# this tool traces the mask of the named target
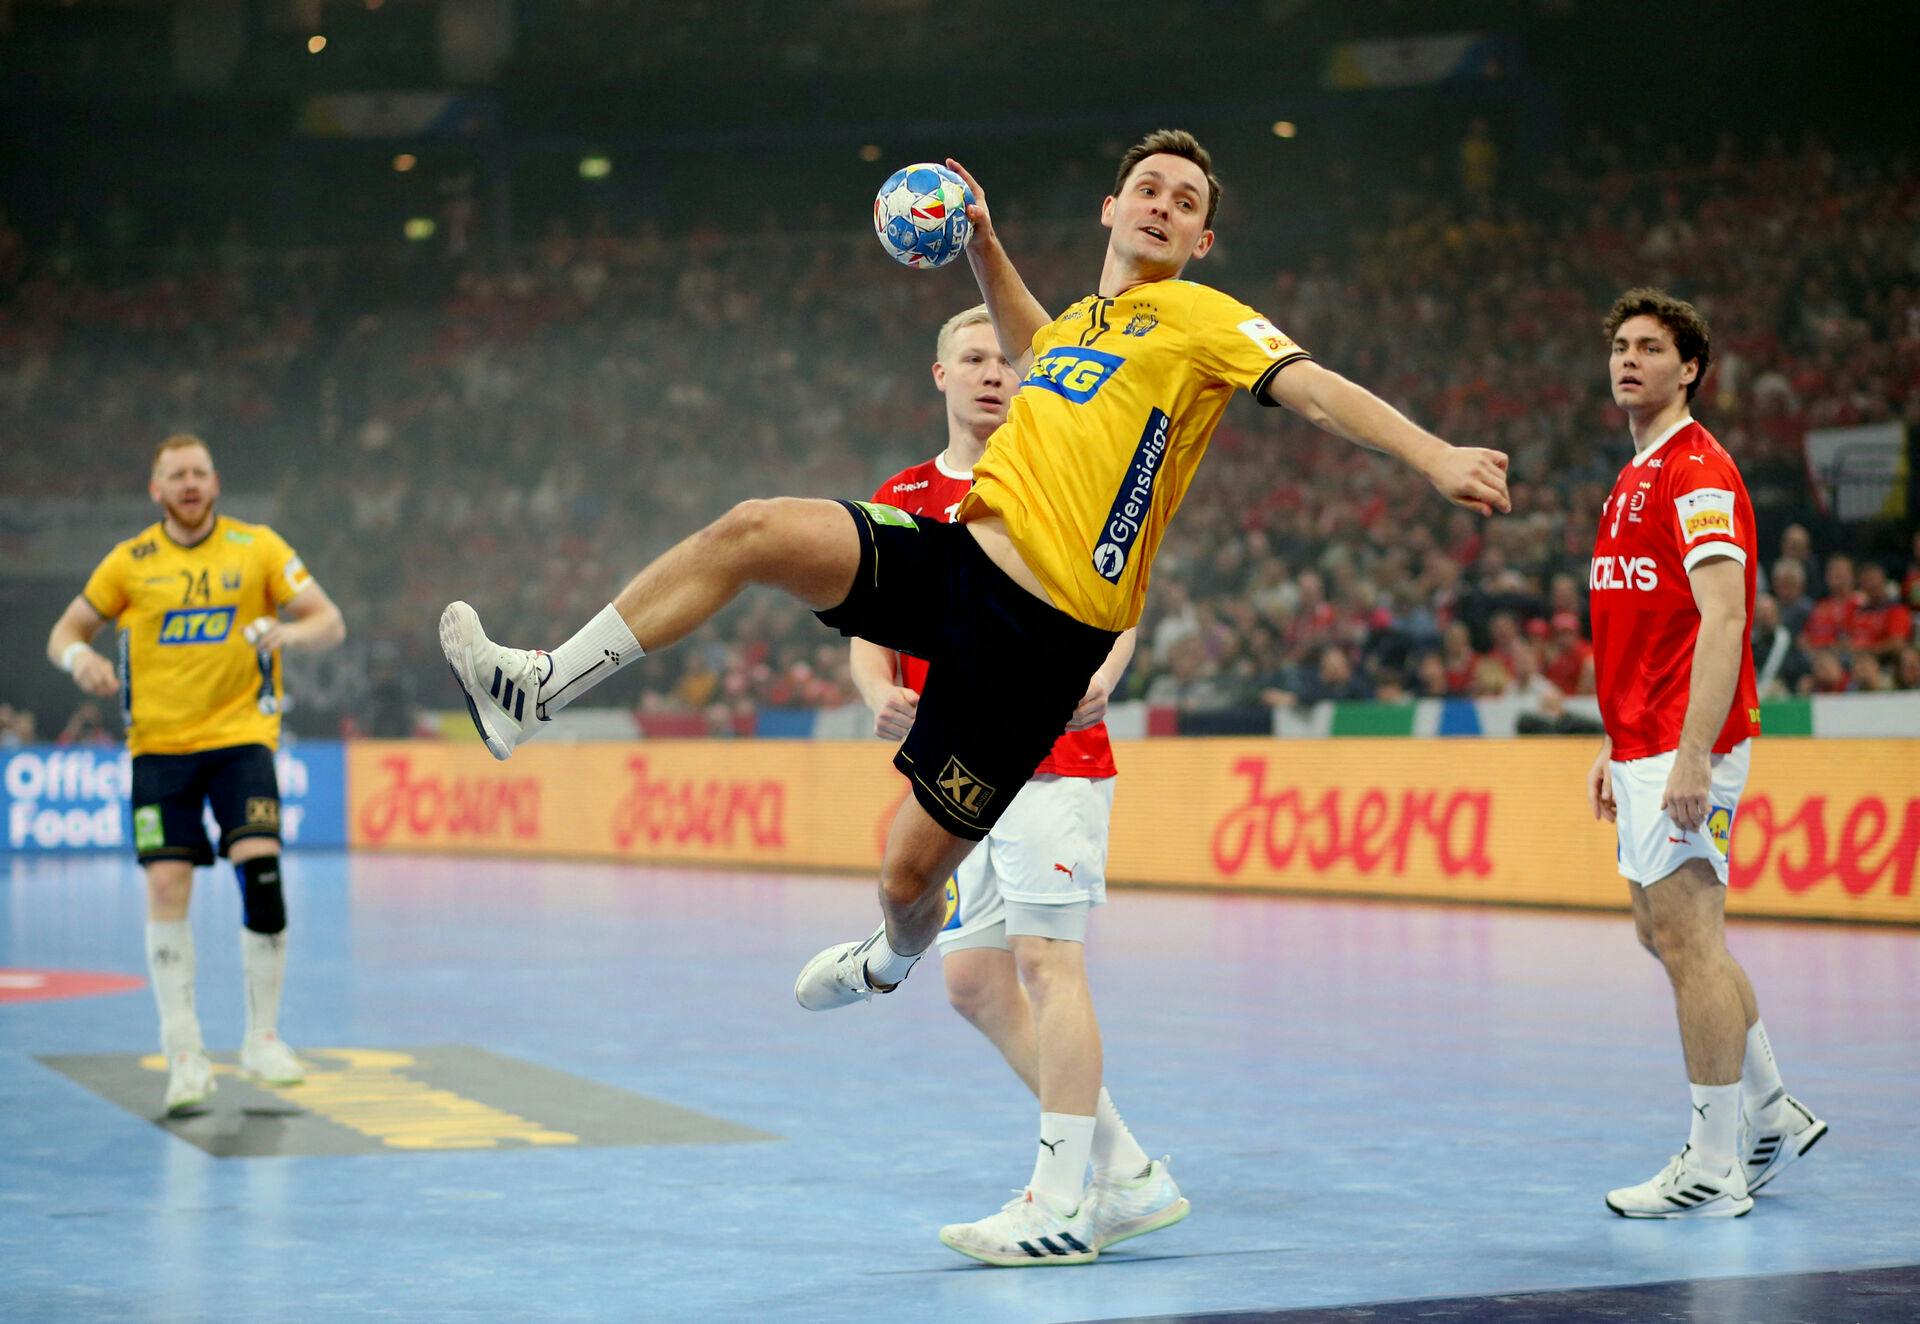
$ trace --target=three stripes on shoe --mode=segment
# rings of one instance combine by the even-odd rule
[[[1016,1243],[1031,1258],[1043,1259],[1049,1256],[1064,1256],[1087,1253],[1089,1248],[1069,1233],[1061,1232],[1052,1236],[1038,1238],[1038,1247],[1031,1241],[1023,1240]],[[1056,1244],[1054,1237],[1065,1243],[1065,1247]]]
[[[492,698],[505,710],[511,711],[516,722],[523,720],[525,693],[524,688],[517,688],[514,682],[505,678],[501,669],[495,666],[490,692]]]

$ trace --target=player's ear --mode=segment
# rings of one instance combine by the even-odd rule
[[[1197,259],[1205,256],[1210,250],[1214,243],[1215,235],[1211,229],[1205,231],[1197,242],[1190,257]]]
[[[943,363],[936,361],[931,365],[931,371],[936,389],[944,393],[946,389],[946,370]]]
[[[1101,212],[1101,223],[1103,227],[1111,229],[1113,224],[1113,215],[1116,199],[1109,194],[1103,201]]]

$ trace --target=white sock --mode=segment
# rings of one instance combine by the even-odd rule
[[[1763,1022],[1757,1019],[1747,1032],[1745,1055],[1743,1061],[1741,1082],[1745,1109],[1750,1117],[1756,1117],[1766,1110],[1767,1105],[1785,1091]]]
[[[547,674],[539,686],[536,705],[542,716],[548,718],[645,653],[640,644],[615,607],[610,603],[568,640],[549,653]]]
[[[873,987],[892,987],[903,981],[923,953],[899,954],[892,949],[883,924],[867,942],[864,957],[868,982]]]
[[[1071,1211],[1080,1205],[1086,1187],[1086,1173],[1096,1126],[1096,1117],[1042,1112],[1039,1150],[1029,1188],[1038,1197],[1044,1197],[1060,1210]]]
[[[1120,1179],[1132,1179],[1143,1173],[1150,1163],[1149,1157],[1139,1145],[1114,1105],[1107,1088],[1103,1086],[1098,1097],[1095,1129],[1092,1142],[1091,1159],[1095,1177],[1107,1174]]]
[[[1740,1087],[1737,1083],[1721,1086],[1690,1084],[1693,1110],[1689,1142],[1694,1160],[1714,1172],[1721,1172],[1733,1165],[1740,1103]]]
[[[286,959],[285,932],[268,935],[242,928],[241,941],[246,999],[246,1031],[248,1036],[276,1033]]]
[[[147,952],[151,982],[159,1015],[163,1052],[170,1058],[179,1052],[203,1051],[201,1031],[194,1008],[195,952],[190,922],[184,919],[176,921],[148,921],[146,928]]]

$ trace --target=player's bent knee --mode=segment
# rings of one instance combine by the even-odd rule
[[[279,855],[275,854],[251,858],[237,863],[234,867],[240,885],[244,927],[256,933],[271,935],[283,932],[286,926],[286,916],[281,879]]]

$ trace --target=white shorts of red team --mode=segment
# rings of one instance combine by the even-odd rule
[[[1735,815],[1748,778],[1752,743],[1744,740],[1725,753],[1710,756],[1709,817],[1699,830],[1683,830],[1662,810],[1662,799],[1677,753],[1672,751],[1631,761],[1611,763],[1618,841],[1618,870],[1625,878],[1646,885],[1667,877],[1688,860],[1701,859],[1711,864],[1721,885],[1728,880],[1728,855]]]
[[[946,885],[947,919],[937,938],[942,953],[970,948],[1009,949],[1008,933],[1084,942],[1089,908],[1105,903],[1109,825],[1116,777],[1090,778],[1040,774],[1027,781],[989,834],[964,860]]]

